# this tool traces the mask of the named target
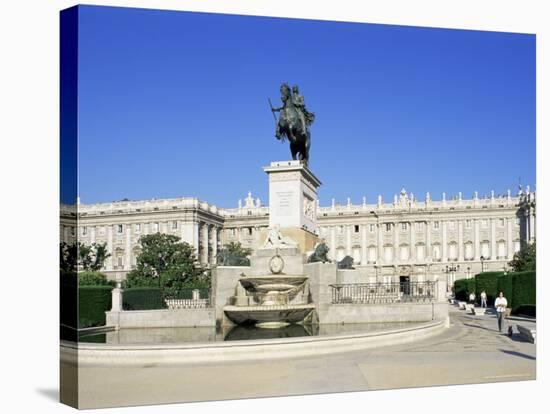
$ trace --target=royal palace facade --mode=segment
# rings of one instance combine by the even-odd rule
[[[527,188],[514,195],[509,191],[505,194],[480,197],[475,192],[471,199],[464,199],[460,193],[448,199],[445,194],[435,202],[428,193],[422,202],[403,189],[389,204],[379,196],[375,204],[369,204],[364,197],[361,204],[353,204],[349,198],[345,204],[338,204],[333,200],[330,206],[316,206],[317,232],[330,248],[329,257],[338,261],[349,254],[365,282],[418,281],[446,278],[450,286],[455,279],[470,277],[481,271],[506,269],[509,262],[524,243],[534,242],[536,235],[536,194]],[[70,243],[76,241],[87,244],[98,242],[106,243],[111,256],[107,259],[104,271],[113,277],[116,273],[123,274],[134,268],[139,251],[139,238],[143,235],[160,232],[175,235],[195,247],[200,264],[210,266],[215,264],[217,251],[230,242],[239,242],[245,247],[256,249],[261,243],[269,222],[269,208],[249,194],[243,201],[239,200],[238,208],[224,209],[194,198],[160,199],[93,204],[77,204],[77,208],[61,206],[61,240]]]

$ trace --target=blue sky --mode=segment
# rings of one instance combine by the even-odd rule
[[[323,183],[319,191],[322,206],[329,204],[332,197],[343,204],[348,196],[357,204],[364,195],[373,203],[380,192],[389,201],[403,186],[421,199],[428,190],[436,200],[446,191],[448,198],[460,191],[469,198],[476,189],[482,195],[494,190],[498,194],[517,187],[519,176],[523,184],[535,184],[535,35],[240,16],[86,6],[79,9],[79,193],[83,203],[119,200],[194,196],[223,207],[233,207],[250,190],[267,204],[267,175],[260,169],[271,161],[290,159],[289,148],[274,139],[274,121],[266,98],[278,104],[280,83],[299,84],[309,110],[315,112],[310,167]]]

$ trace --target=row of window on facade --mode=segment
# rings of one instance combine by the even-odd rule
[[[160,231],[160,223],[155,221],[152,225],[152,232],[155,233]],[[416,229],[420,231],[424,229],[427,223],[425,222],[415,222]],[[394,223],[384,223],[386,232],[391,232],[394,227]],[[489,228],[489,219],[481,219],[481,228]],[[119,224],[116,227],[117,234],[123,234],[125,225]],[[402,222],[400,223],[401,230],[405,231],[409,229],[409,222]],[[134,226],[134,231],[138,233],[142,231],[142,227],[141,223],[136,223]],[[464,221],[466,229],[471,229],[473,220],[469,219]],[[450,230],[454,230],[456,227],[456,221],[447,221]],[[438,230],[440,227],[440,221],[433,221],[432,226],[434,230]],[[498,221],[498,227],[505,227],[505,219],[501,217]],[[374,233],[376,228],[376,224],[368,224],[369,232]],[[178,221],[172,221],[171,226],[172,230],[178,230]],[[253,227],[245,227],[244,230],[249,235],[253,234]],[[344,224],[337,227],[339,234],[343,234],[345,228]],[[82,227],[82,235],[85,236],[88,234],[88,227]],[[354,225],[354,233],[360,233],[360,225]],[[233,236],[236,235],[237,228],[231,228],[229,233]],[[75,227],[70,227],[70,234],[75,237]],[[516,226],[520,224],[520,218],[516,216],[515,221]],[[325,226],[322,231],[328,231]]]
[[[424,230],[427,223],[425,222],[415,222],[416,229],[420,231]],[[385,232],[391,232],[394,227],[394,223],[389,222],[384,224]],[[401,230],[405,231],[409,229],[409,222],[402,222],[399,223]],[[489,219],[481,219],[481,228],[489,228]],[[446,221],[450,230],[454,230],[456,227],[456,221]],[[472,229],[472,220],[469,219],[464,221],[466,229]],[[434,230],[440,229],[440,221],[433,221],[432,226]],[[340,225],[336,227],[339,234],[343,234],[345,229],[345,225]],[[505,219],[501,217],[498,221],[498,227],[505,227]],[[376,224],[369,224],[368,226],[369,232],[374,233],[376,228]],[[352,226],[355,233],[360,233],[360,225],[356,225]],[[516,217],[515,222],[516,226],[520,224],[520,218]],[[322,230],[325,234],[328,232],[328,227],[323,227]]]
[[[393,262],[397,252],[399,261],[407,261],[414,258],[417,260],[422,261],[426,259],[426,246],[420,243],[415,246],[414,256],[411,257],[411,250],[409,245],[400,245],[397,249],[392,245],[388,245],[382,246],[383,260],[386,262]],[[507,241],[501,240],[496,243],[496,257],[491,257],[491,247],[489,241],[483,241],[480,245],[480,257],[484,257],[484,259],[506,259],[508,255],[507,252]],[[447,260],[454,261],[458,260],[458,243],[452,242],[447,245]],[[463,245],[464,250],[463,255],[465,260],[475,260],[475,249],[473,243],[468,242]],[[442,261],[442,246],[438,243],[434,243],[431,247],[431,258],[435,261]],[[375,263],[378,258],[378,247],[374,246],[368,246],[367,251],[367,263]],[[362,249],[359,245],[352,248],[352,255],[354,262],[363,264],[361,255]],[[336,247],[336,260],[340,261],[346,256],[346,249],[342,246]],[[514,241],[514,252],[520,251],[520,240]]]
[[[160,222],[151,223],[152,228],[152,232],[155,233],[160,232]],[[124,225],[118,224],[116,227],[116,234],[124,234]],[[134,230],[137,234],[142,231],[142,224],[137,222],[134,226]],[[171,226],[172,230],[178,230],[178,221],[172,221]],[[88,234],[88,227],[82,227],[82,235],[85,236]],[[74,227],[71,227],[71,235],[75,235]]]

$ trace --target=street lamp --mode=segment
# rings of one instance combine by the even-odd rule
[[[484,262],[486,259],[483,255],[480,257],[481,265],[481,271],[483,274],[484,270]]]
[[[451,291],[450,290],[451,285],[454,283],[455,276],[455,272],[459,271],[460,267],[460,265],[456,265],[452,264],[454,265],[447,265],[445,269],[445,273],[447,274],[447,291]],[[449,279],[449,278],[449,273],[451,277],[451,279]]]

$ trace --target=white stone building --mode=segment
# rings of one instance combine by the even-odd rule
[[[470,277],[483,270],[503,270],[523,243],[535,241],[536,195],[527,188],[524,192],[521,188],[514,197],[509,193],[497,196],[492,192],[490,196],[481,198],[475,193],[472,199],[464,199],[460,193],[448,200],[444,193],[439,201],[432,200],[429,192],[421,202],[403,189],[390,203],[385,203],[380,195],[375,204],[369,204],[364,197],[361,204],[353,204],[349,198],[344,206],[333,201],[330,206],[316,208],[319,235],[329,246],[331,259],[340,260],[347,255],[352,256],[363,282],[420,281],[444,278],[451,284],[457,278]],[[255,248],[261,244],[260,235],[269,226],[269,210],[250,194],[233,209],[223,209],[194,198],[184,198],[138,201],[124,201],[77,206],[78,217],[74,207],[62,206],[60,240],[70,242],[78,239],[81,243],[106,242],[111,255],[105,266],[105,273],[126,272],[135,266],[140,236],[158,232],[176,235],[196,248],[201,264],[213,265],[218,250],[228,242],[238,241],[245,247]]]

